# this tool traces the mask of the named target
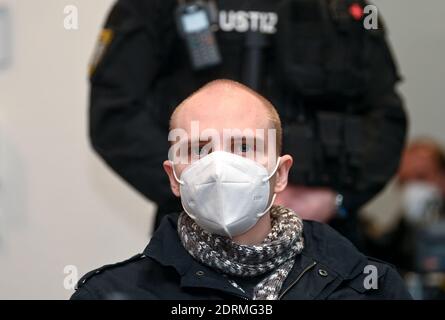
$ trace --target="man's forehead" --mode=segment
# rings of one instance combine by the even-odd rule
[[[206,92],[204,94],[198,95],[186,101],[178,111],[175,117],[175,127],[190,131],[193,122],[199,122],[200,130],[215,129],[222,132],[225,129],[238,129],[242,130],[247,129],[266,129],[271,127],[268,112],[262,101],[253,95],[240,92],[233,94],[219,94],[216,92],[212,95]]]

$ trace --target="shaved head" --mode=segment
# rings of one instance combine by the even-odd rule
[[[174,111],[170,120],[170,130],[178,128],[182,128],[186,129],[192,121],[199,121],[205,123],[208,127],[219,128],[231,128],[236,127],[241,129],[245,127],[254,128],[272,128],[276,130],[276,143],[278,155],[281,151],[282,137],[281,121],[278,114],[274,106],[265,98],[256,92],[244,85],[235,81],[229,80],[216,80],[207,84],[195,92],[181,103]]]

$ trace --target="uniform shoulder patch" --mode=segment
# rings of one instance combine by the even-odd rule
[[[99,268],[93,270],[87,273],[82,277],[80,279],[76,285],[75,290],[77,290],[87,283],[90,279],[106,270],[109,270],[116,267],[124,265],[128,263],[146,258],[145,254],[140,253],[126,260],[117,263],[105,265]]]
[[[98,65],[101,61],[103,57],[113,40],[114,36],[114,32],[112,29],[108,28],[104,28],[101,32],[93,54],[89,69],[89,77],[93,76]]]

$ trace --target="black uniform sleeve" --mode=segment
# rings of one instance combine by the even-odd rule
[[[90,136],[93,148],[104,159],[107,164],[137,190],[150,199],[157,203],[164,202],[171,192],[169,188],[168,180],[162,168],[162,162],[166,159],[168,152],[167,134],[161,127],[150,115],[150,108],[147,98],[147,94],[154,82],[160,67],[158,50],[159,34],[156,29],[159,21],[162,17],[158,11],[157,1],[119,0],[114,6],[105,25],[105,30],[109,30],[111,40],[93,71],[90,80],[91,87],[90,98]]]
[[[364,107],[363,138],[362,152],[360,170],[356,179],[356,189],[344,192],[344,206],[352,213],[356,212],[359,208],[369,201],[384,188],[397,171],[401,154],[405,144],[408,122],[402,99],[397,91],[396,86],[401,78],[393,55],[390,49],[384,26],[382,24],[378,30],[372,31],[367,43],[366,53],[368,57],[366,69],[366,92],[363,103]]]
[[[394,175],[398,169],[401,153],[405,144],[407,121],[400,96],[394,90],[389,90],[375,98],[370,99],[370,103],[369,107],[371,110],[365,121],[365,140],[364,151],[360,174],[357,178],[357,190],[344,193],[344,206],[350,212],[354,212],[370,200],[381,191]]]
[[[352,199],[351,207],[357,209],[368,201],[384,188],[387,183],[394,175],[398,168],[401,154],[405,144],[407,128],[407,119],[402,100],[395,87],[400,78],[386,38],[383,33],[370,40],[369,54],[373,56],[370,62],[368,80],[368,89],[365,101],[365,108],[369,110],[364,123],[365,140],[363,162],[361,175],[358,180],[358,194],[356,199]]]

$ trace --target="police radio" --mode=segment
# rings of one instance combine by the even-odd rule
[[[181,0],[176,10],[176,22],[179,33],[184,40],[186,44],[193,67],[193,69],[198,70],[217,65],[221,63],[221,57],[214,31],[212,30],[211,11],[212,9],[210,5],[200,1],[193,1],[191,4]]]

